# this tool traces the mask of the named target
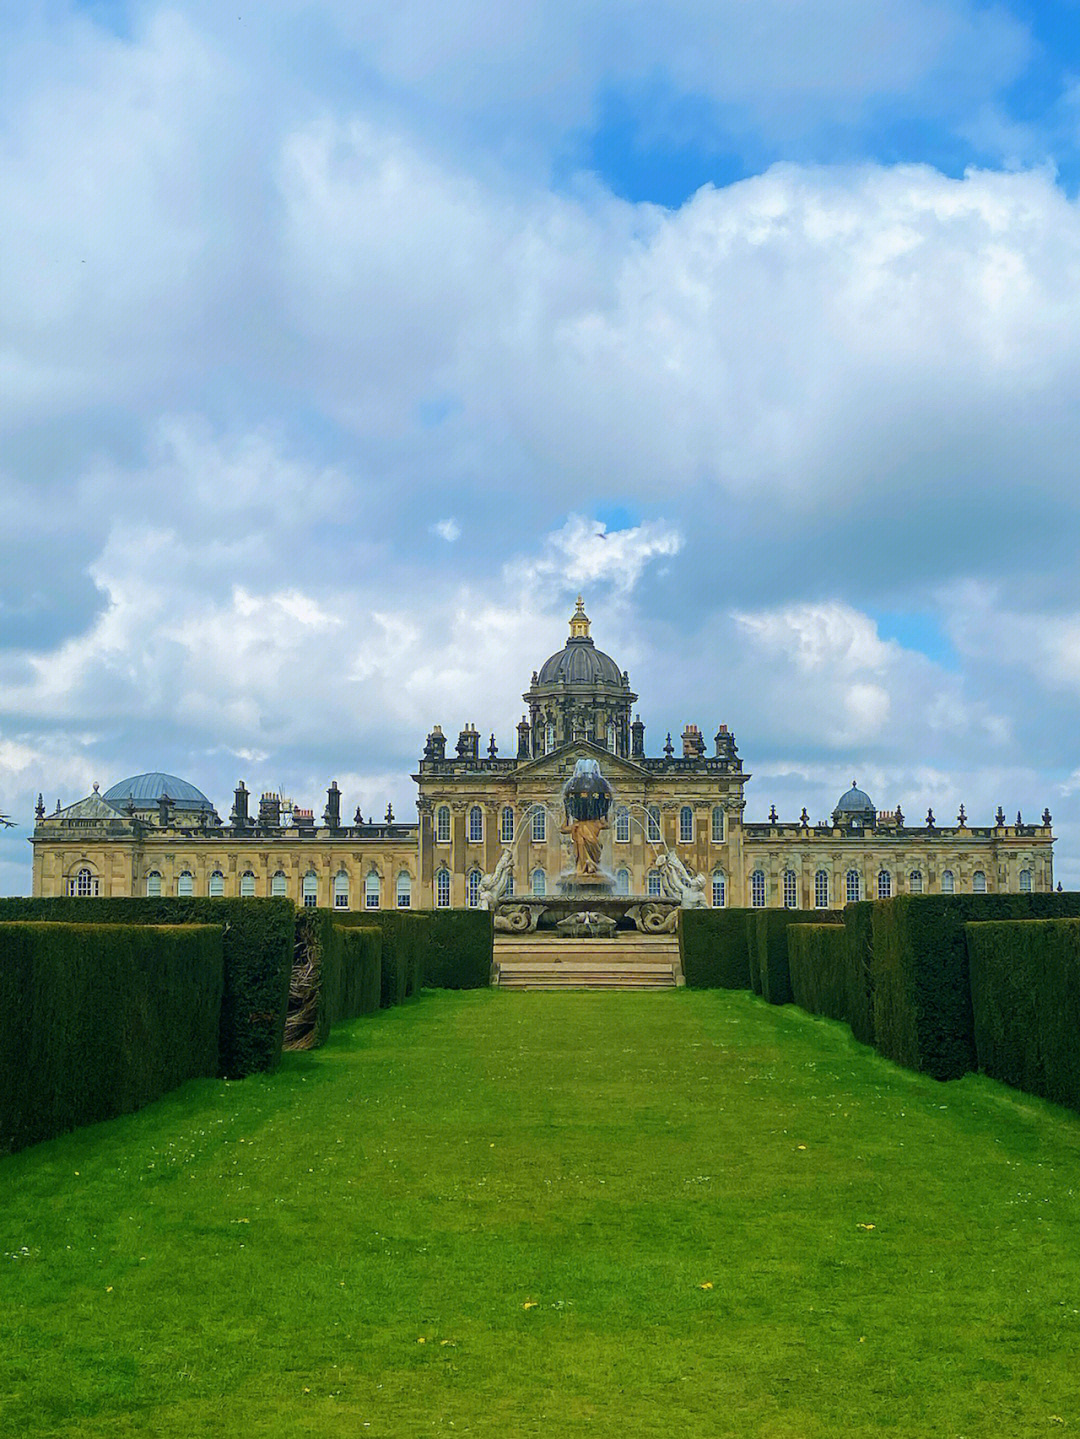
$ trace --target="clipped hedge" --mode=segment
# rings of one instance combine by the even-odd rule
[[[791,988],[794,1002],[806,1011],[835,1019],[845,1019],[847,1015],[846,953],[847,943],[844,924],[818,924],[813,922],[789,925],[786,932]]]
[[[847,905],[843,912],[845,936],[844,962],[845,1008],[844,1014],[856,1039],[871,1046],[874,1042],[872,942],[873,901],[858,901]]]
[[[881,1053],[899,1063],[941,1079],[957,1078],[977,1066],[966,932],[966,924],[1002,920],[1069,918],[1080,916],[1080,893],[1024,894],[904,896],[872,903],[872,951],[874,1043]]]
[[[345,929],[343,941],[343,980],[340,1018],[344,1019],[377,1013],[381,1004],[381,965],[382,935],[380,931],[367,927]]]
[[[292,1050],[317,1048],[326,1042],[334,1025],[363,1013],[378,1011],[381,1001],[382,933],[376,926],[342,926],[339,911],[305,907],[296,911],[294,974],[290,990],[289,1014],[285,1034],[285,1047]]]
[[[757,935],[757,918],[759,911],[755,909],[746,909],[742,911],[744,918],[744,927],[750,984],[752,992],[760,997],[763,993],[762,968]]]
[[[747,916],[755,912],[744,908],[682,910],[679,914],[678,931],[681,962],[687,988],[704,988],[749,989],[751,985],[749,957],[747,943]]]
[[[842,923],[842,913],[830,910],[762,909],[754,910],[748,921],[748,942],[751,946],[751,977],[760,974],[760,995],[772,1004],[792,1003],[793,995],[788,956],[787,930],[790,925],[811,923],[817,925]]]
[[[489,987],[493,958],[493,915],[490,911],[440,909],[431,912],[432,923],[424,982],[428,987],[459,990]]]
[[[424,985],[431,944],[431,917],[428,911],[374,910],[333,911],[333,921],[344,928],[361,927],[378,929],[382,936],[381,989],[383,1007],[404,1003],[407,998],[417,997]]]
[[[250,1073],[272,1071],[279,1064],[292,966],[296,909],[292,901],[282,898],[58,898],[0,898],[0,922],[23,920],[81,924],[166,925],[217,924],[223,927],[224,985],[220,1017],[218,1071],[223,1078],[238,1079]]]
[[[141,1108],[191,1078],[213,1076],[218,1070],[219,1023],[223,986],[223,931],[221,925],[133,926],[35,922],[0,922],[0,1151],[12,1151],[83,1125]]]
[[[965,928],[970,967],[975,1047],[979,1068],[992,1077],[1080,1111],[1080,919],[968,923]]]

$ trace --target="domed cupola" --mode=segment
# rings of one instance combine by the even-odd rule
[[[176,776],[159,772],[151,772],[124,779],[107,790],[103,798],[118,811],[146,818],[153,817],[160,821],[166,813],[174,824],[195,824],[216,819],[214,808],[210,800],[192,784]]]
[[[579,596],[570,623],[570,633],[565,647],[548,658],[534,675],[532,684],[523,697],[530,710],[532,755],[541,755],[574,740],[587,740],[624,756],[629,753],[629,711],[637,696],[630,691],[628,677],[608,654],[596,648],[590,633],[590,621],[584,609],[583,597]]]
[[[845,828],[872,828],[876,825],[877,812],[869,796],[859,788],[853,779],[851,788],[840,797],[832,815],[834,826]]]

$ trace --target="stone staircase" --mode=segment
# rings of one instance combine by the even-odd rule
[[[498,987],[512,989],[551,990],[576,989],[670,989],[684,984],[677,937],[664,934],[620,933],[611,938],[561,939],[543,931],[517,935],[495,934],[492,983]]]

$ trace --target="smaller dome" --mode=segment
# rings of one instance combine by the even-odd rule
[[[841,796],[837,803],[834,813],[862,813],[874,810],[873,802],[865,792],[858,788],[853,779],[851,788]]]
[[[156,807],[162,797],[167,796],[176,808],[183,810],[201,810],[212,812],[214,807],[207,797],[193,785],[178,777],[160,772],[150,772],[125,779],[106,791],[103,798],[115,808],[122,811],[130,801],[136,809]]]

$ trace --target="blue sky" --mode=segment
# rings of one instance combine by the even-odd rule
[[[988,820],[996,807],[1055,813],[1061,878],[1080,887],[1080,601],[1075,580],[1080,439],[1080,9],[1076,3],[983,5],[964,0],[738,0],[410,3],[121,4],[41,2],[0,14],[0,376],[0,530],[0,807],[20,823],[0,838],[0,893],[28,889],[31,811],[149,768],[181,773],[225,808],[237,778],[313,805],[335,777],[350,810],[412,812],[411,768],[434,721],[452,735],[468,720],[509,748],[530,671],[562,642],[575,593],[584,590],[597,641],[631,672],[652,750],[688,722],[731,725],[753,775],[748,813],[826,814],[854,773],[880,805]]]

